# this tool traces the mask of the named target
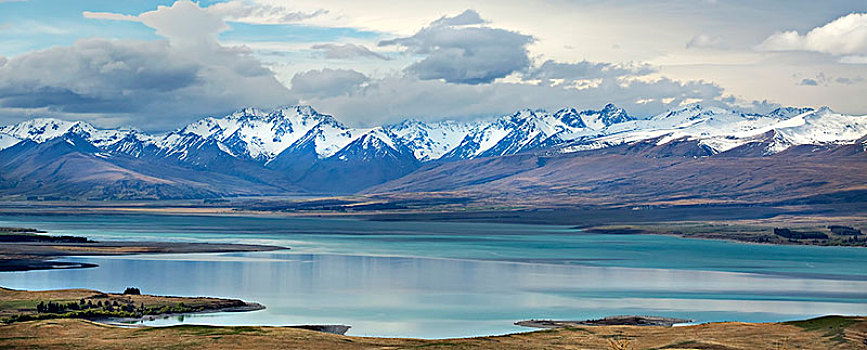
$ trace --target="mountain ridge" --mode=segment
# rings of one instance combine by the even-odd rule
[[[495,119],[467,122],[448,121],[428,122],[408,119],[401,122],[372,128],[350,128],[332,116],[319,113],[310,106],[284,106],[270,110],[244,108],[223,117],[205,117],[171,132],[155,135],[133,129],[99,129],[88,123],[45,118],[38,118],[7,126],[0,126],[0,159],[42,158],[25,149],[54,140],[87,144],[89,148],[76,148],[74,158],[105,170],[97,183],[106,187],[125,178],[116,176],[120,168],[130,174],[159,174],[160,168],[171,169],[172,180],[149,180],[191,189],[197,195],[217,196],[238,194],[259,195],[294,193],[353,193],[371,188],[387,188],[382,185],[425,169],[424,165],[528,154],[547,156],[577,154],[628,154],[651,158],[678,157],[768,157],[788,152],[851,145],[838,153],[863,152],[867,145],[867,116],[850,116],[836,113],[827,108],[783,107],[766,114],[756,114],[694,104],[656,115],[641,118],[629,115],[624,109],[609,104],[598,110],[561,109],[553,113],[538,109],[523,109]],[[20,178],[7,171],[0,174],[0,180],[9,188],[20,181],[38,183],[40,179]],[[206,174],[213,174],[219,185],[210,184]],[[76,174],[68,173],[70,183],[74,183]],[[68,152],[56,156],[69,158]]]
[[[108,147],[121,140],[155,146],[170,154],[184,151],[185,143],[195,142],[187,136],[191,134],[217,142],[222,151],[235,157],[247,157],[252,160],[267,163],[312,132],[318,134],[314,141],[317,157],[325,159],[332,156],[358,138],[371,134],[393,149],[400,144],[410,149],[417,161],[452,160],[512,154],[534,149],[561,146],[561,152],[578,151],[655,138],[666,134],[670,140],[686,136],[698,139],[718,152],[724,152],[768,131],[787,129],[781,135],[780,143],[767,153],[779,152],[792,145],[842,143],[854,141],[867,133],[867,116],[845,116],[826,109],[783,107],[766,114],[753,114],[696,104],[645,118],[636,118],[617,106],[609,104],[598,110],[580,110],[570,107],[549,113],[542,110],[522,109],[513,114],[489,120],[463,123],[449,120],[428,123],[410,119],[397,123],[371,128],[349,128],[332,116],[319,113],[309,106],[283,106],[270,111],[253,108],[244,108],[223,117],[205,117],[176,130],[160,135],[153,135],[133,129],[99,129],[86,122],[43,118],[37,118],[0,128],[0,150],[23,140],[42,142],[72,132],[80,134],[100,148]]]

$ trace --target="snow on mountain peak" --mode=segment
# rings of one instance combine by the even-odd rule
[[[477,129],[479,124],[475,123],[461,123],[453,121],[443,121],[429,124],[417,120],[409,119],[400,123],[387,126],[383,128],[396,137],[396,141],[413,151],[414,155],[418,160],[425,161],[437,159],[441,157],[447,152],[459,145],[470,132]]]
[[[805,107],[798,108],[794,107],[782,107],[774,110],[767,115],[770,117],[780,119],[789,119],[805,113],[812,112],[815,110],[813,108]]]
[[[0,127],[0,133],[4,133],[22,139],[28,139],[39,143],[61,136],[77,125],[80,129],[90,130],[96,129],[89,124],[84,122],[76,122],[63,120],[52,118],[37,118],[18,123],[14,125]]]
[[[817,145],[855,142],[867,135],[867,116],[848,116],[836,113],[827,108],[780,108],[764,115],[746,113],[713,106],[689,105],[647,118],[638,119],[611,103],[598,110],[579,110],[575,108],[564,108],[552,113],[537,109],[524,109],[488,121],[466,122],[451,121],[425,122],[409,119],[395,124],[372,128],[349,128],[331,116],[321,114],[308,106],[285,106],[270,110],[245,108],[223,117],[206,117],[165,135],[155,136],[132,130],[102,130],[84,122],[73,122],[48,118],[39,118],[0,128],[0,149],[14,145],[23,140],[41,142],[73,133],[101,148],[136,156],[148,145],[154,145],[164,154],[182,154],[186,157],[200,147],[207,144],[230,156],[268,163],[286,150],[312,152],[320,159],[332,157],[352,144],[355,152],[380,152],[387,147],[401,154],[411,152],[417,161],[464,159],[511,154],[560,145],[563,152],[600,148],[650,139],[661,145],[675,140],[697,140],[699,145],[715,152],[722,152],[751,142],[769,142],[768,153],[776,153],[794,145],[809,144]]]
[[[320,114],[309,106],[283,106],[270,111],[265,111],[254,108],[245,108],[223,118],[208,117],[195,122],[181,129],[178,133],[192,133],[207,139],[212,139],[229,148],[242,151],[240,153],[253,159],[268,161],[292,145],[313,129],[317,127],[326,127],[340,129],[346,128],[330,116]]]
[[[107,146],[113,144],[121,139],[128,134],[140,133],[134,130],[122,129],[99,129],[86,122],[80,121],[69,121],[52,118],[36,118],[13,125],[0,127],[0,133],[7,134],[21,140],[29,140],[40,143],[72,133],[73,133],[87,140],[96,146]]]
[[[13,146],[17,144],[23,140],[8,134],[2,133],[0,133],[0,150],[2,150]]]
[[[829,144],[842,144],[855,142],[867,135],[867,116],[849,116],[836,113],[824,107],[814,112],[805,113],[792,118],[792,122],[781,125],[778,129],[780,134],[791,144],[812,144],[816,145]]]

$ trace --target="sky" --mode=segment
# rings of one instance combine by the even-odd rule
[[[374,126],[410,118],[430,121],[446,119],[469,120],[509,114],[521,108],[556,110],[560,108],[597,109],[611,102],[638,116],[649,116],[695,102],[760,113],[782,106],[828,106],[839,113],[867,115],[867,5],[864,1],[738,0],[498,0],[454,1],[230,0],[224,1],[0,0],[0,125],[38,117],[84,120],[103,127],[127,126],[152,131],[172,130],[204,116],[221,116],[246,106],[266,108],[305,103],[354,127]]]

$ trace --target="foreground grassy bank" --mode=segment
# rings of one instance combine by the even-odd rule
[[[123,328],[77,319],[67,319],[32,321],[0,326],[0,348],[82,349],[87,348],[116,349],[268,349],[280,348],[303,349],[602,349],[839,349],[866,349],[867,318],[832,316],[813,320],[784,323],[753,324],[747,323],[715,323],[684,327],[599,326],[565,328],[510,335],[472,338],[435,340],[353,337],[282,327],[236,327],[182,326],[147,328]]]
[[[234,299],[195,297],[178,297],[142,295],[137,288],[129,288],[123,293],[107,293],[86,289],[72,289],[37,291],[14,290],[0,287],[0,323],[10,323],[37,320],[68,318],[101,319],[136,319],[149,316],[222,311],[249,311],[263,309],[261,305]]]

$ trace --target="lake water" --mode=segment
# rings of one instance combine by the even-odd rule
[[[39,228],[55,234],[83,235],[101,241],[120,240],[196,241],[271,244],[293,247],[290,251],[250,253],[163,255],[95,258],[81,257],[63,260],[97,263],[100,267],[93,269],[0,273],[0,286],[23,289],[88,288],[117,292],[134,285],[149,294],[230,297],[266,304],[267,310],[245,313],[218,313],[157,320],[147,323],[157,325],[184,323],[229,325],[246,324],[278,325],[327,323],[351,325],[350,335],[392,336],[434,338],[498,334],[528,330],[511,323],[530,318],[582,319],[621,314],[640,314],[679,317],[701,321],[779,321],[829,314],[867,314],[867,249],[826,247],[752,245],[661,236],[621,235],[588,235],[567,227],[481,223],[375,222],[340,219],[131,215],[0,215],[0,226],[21,226]]]

